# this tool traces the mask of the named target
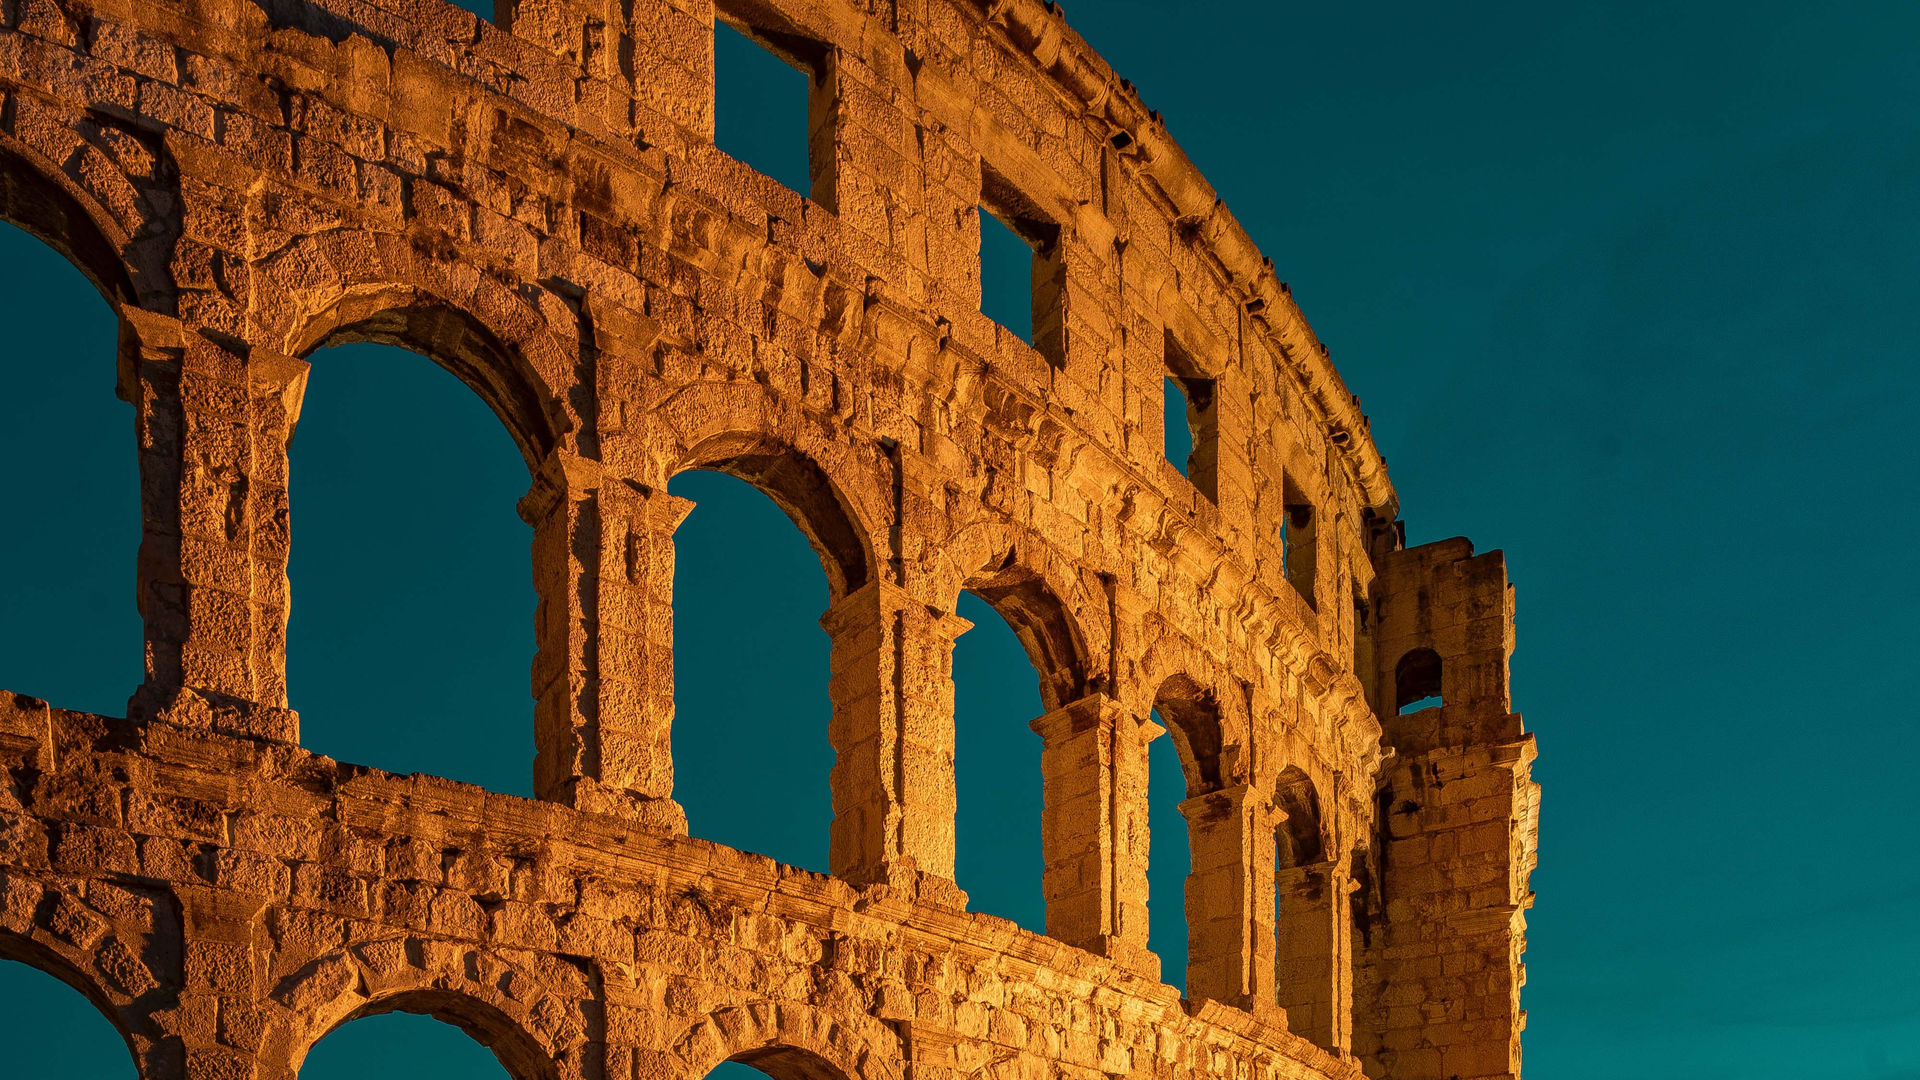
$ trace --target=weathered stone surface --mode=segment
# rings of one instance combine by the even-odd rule
[[[1517,1077],[1524,919],[1538,814],[1531,744],[1507,698],[1513,605],[1502,559],[1457,540],[1406,550],[1393,492],[1360,410],[1272,269],[1154,116],[1062,20],[1038,0],[516,0],[494,26],[437,0],[12,0],[0,8],[0,213],[66,252],[121,313],[119,391],[138,412],[146,676],[121,719],[0,695],[0,954],[49,969],[108,1009],[148,1078],[291,1077],[317,1038],[356,1015],[399,1009],[432,1012],[486,1041],[518,1077],[694,1080],[731,1057],[788,1080],[1011,1080],[1049,1076],[1431,1079]],[[303,751],[284,681],[288,551],[299,533],[286,459],[314,349],[357,339],[399,344],[447,367],[493,407],[527,459],[538,653],[530,686],[535,801],[336,763]],[[690,507],[664,488],[690,468],[727,470],[766,491],[809,536],[830,586],[833,877],[690,838],[672,790],[672,535]],[[967,910],[953,876],[953,609],[963,589],[991,602],[1021,635],[1041,679],[1048,937]],[[713,147],[712,27],[717,17],[810,72],[812,188],[803,199]],[[1191,841],[1189,1002],[1164,985],[1146,942],[1146,747],[1164,734],[1182,753]],[[982,207],[1035,245],[1033,345],[981,316],[977,250]],[[1185,477],[1162,458],[1165,379],[1184,386],[1196,446]]]

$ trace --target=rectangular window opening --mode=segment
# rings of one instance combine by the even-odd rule
[[[806,194],[831,208],[818,163],[831,159],[831,146],[819,153],[816,128],[828,122],[825,109],[818,108],[825,51],[815,42],[715,19],[715,142],[720,150],[796,192]]]
[[[981,312],[1031,345],[1034,341],[1031,279],[1034,253],[1030,245],[996,215],[982,206],[980,216]]]
[[[1211,501],[1217,502],[1217,467],[1218,437],[1216,380],[1205,376],[1201,367],[1168,330],[1165,337],[1164,424],[1166,458]]]
[[[1317,513],[1290,475],[1283,479],[1283,502],[1280,538],[1284,570],[1287,580],[1310,606],[1317,609],[1315,593],[1315,579],[1317,555]]]
[[[981,311],[1037,350],[1057,369],[1065,364],[1065,277],[1059,226],[990,169],[982,168],[982,201],[979,208]]]

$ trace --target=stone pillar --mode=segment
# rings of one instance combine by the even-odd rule
[[[672,797],[671,729],[674,711],[672,635],[673,533],[694,504],[610,473],[598,463],[558,449],[544,462],[519,510],[534,529],[533,568],[538,604],[533,684],[536,749],[533,783],[537,797],[587,810],[629,815],[656,831],[685,833],[685,813]]]
[[[1031,723],[1043,743],[1041,763],[1044,781],[1043,837],[1044,885],[1047,936],[1110,958],[1139,973],[1157,979],[1160,960],[1147,949],[1148,837],[1145,821],[1147,802],[1147,746],[1164,728],[1129,716],[1113,698],[1096,693],[1050,712]]]
[[[122,310],[121,394],[135,405],[141,481],[142,537],[138,560],[138,602],[145,626],[145,680],[129,704],[129,715],[258,739],[298,742],[298,717],[286,705],[285,654],[288,596],[286,569],[290,545],[287,446],[305,393],[307,364],[223,337],[216,341],[168,317],[130,308]]]
[[[1276,931],[1275,1002],[1285,1009],[1289,1030],[1333,1053],[1344,1054],[1350,1045],[1352,980],[1350,895],[1351,878],[1338,860],[1281,869],[1276,876]]]
[[[945,903],[964,903],[964,895],[953,886],[955,801],[952,654],[953,641],[972,624],[956,616],[935,611],[897,586],[875,580],[837,601],[821,620],[832,640],[830,656],[832,717],[828,734],[836,755],[831,777],[834,814],[830,844],[831,873],[855,884],[886,882],[907,885],[917,871],[940,881]]]
[[[1249,785],[1237,785],[1191,798],[1178,807],[1189,825],[1192,868],[1185,889],[1189,942],[1187,997],[1194,1001],[1212,1000],[1252,1012],[1262,1010],[1272,1000],[1273,946],[1273,900],[1268,869],[1275,861],[1273,813],[1267,800]]]

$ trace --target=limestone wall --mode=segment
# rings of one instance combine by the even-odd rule
[[[186,4],[12,0],[0,12],[0,214],[65,251],[121,312],[120,391],[138,414],[146,673],[124,719],[87,718],[25,700],[8,713],[4,949],[56,969],[111,1007],[150,1076],[287,1076],[313,1037],[367,1009],[418,1008],[468,1024],[522,1076],[689,1076],[737,1053],[798,1080],[824,1060],[845,1076],[1060,1073],[1435,1076],[1425,1056],[1380,1051],[1382,997],[1425,978],[1370,929],[1431,914],[1384,898],[1359,935],[1348,897],[1386,886],[1379,807],[1407,754],[1515,745],[1520,728],[1396,719],[1380,687],[1411,649],[1456,655],[1433,620],[1390,621],[1451,570],[1399,550],[1396,499],[1362,416],[1281,282],[1157,120],[1051,8],[1022,0],[762,0],[509,3],[494,26],[437,0],[195,0]],[[527,458],[536,588],[533,802],[353,769],[305,754],[285,684],[286,557],[299,532],[286,463],[313,350],[356,339],[399,344],[444,365],[490,404]],[[673,531],[691,507],[665,484],[691,468],[723,469],[758,486],[808,534],[831,588],[834,878],[817,878],[684,837],[671,759]],[[953,878],[952,653],[960,591],[977,592],[1013,623],[1042,678],[1047,937],[966,912]],[[812,191],[792,193],[713,147],[712,25],[727,21],[809,73]],[[1156,708],[1183,756],[1191,834],[1189,1003],[1182,1007],[1145,948],[1145,760]],[[979,314],[980,208],[1003,217],[1035,248],[1032,345]],[[1516,1030],[1520,923],[1438,952],[1480,949],[1509,979],[1505,1027],[1445,1036],[1463,1077],[1512,1075]],[[1523,768],[1508,798],[1510,913],[1525,900],[1534,820]],[[1509,604],[1476,637],[1474,700],[1505,699]],[[1185,477],[1163,458],[1165,378],[1187,386],[1197,447]]]

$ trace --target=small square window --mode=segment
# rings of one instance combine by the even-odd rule
[[[1189,475],[1190,458],[1195,445],[1188,419],[1189,406],[1186,390],[1181,380],[1169,375],[1164,380],[1164,450],[1166,459],[1183,475]]]

